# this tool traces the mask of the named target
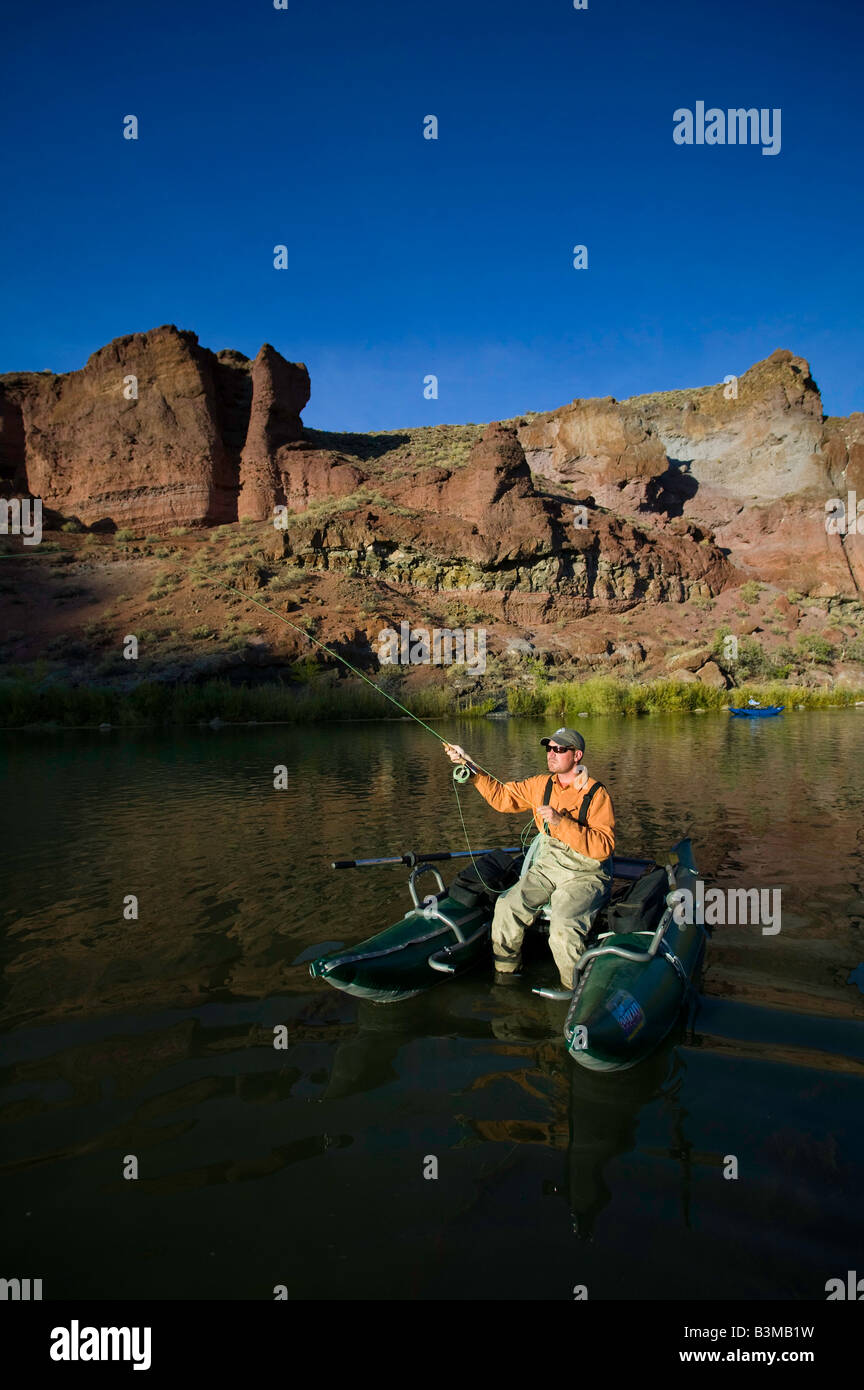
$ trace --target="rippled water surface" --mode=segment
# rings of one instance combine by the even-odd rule
[[[864,1242],[864,710],[827,710],[750,722],[715,715],[585,720],[588,770],[611,788],[621,853],[658,856],[689,833],[701,873],[711,884],[782,889],[782,932],[771,937],[750,926],[718,928],[709,946],[699,1012],[652,1059],[621,1075],[588,1074],[568,1059],[561,1037],[564,1008],[521,987],[501,991],[483,968],[398,1006],[361,1004],[307,975],[317,945],[356,941],[402,916],[410,901],[402,868],[331,872],[330,859],[465,846],[447,761],[430,735],[409,722],[154,732],[3,734],[3,1060],[0,1104],[7,1274],[43,1278],[45,1298],[270,1298],[281,1283],[293,1299],[566,1299],[583,1283],[592,1298],[824,1298],[825,1282],[859,1266]],[[543,770],[539,724],[493,721],[437,725],[505,780]],[[460,799],[473,846],[516,845],[525,816],[498,816],[468,787]],[[273,1028],[287,1026],[288,1048],[273,1049]],[[289,789],[273,790],[276,766],[287,767]],[[128,894],[138,897],[138,921],[123,918]],[[138,1180],[122,1177],[128,1155],[138,1158]],[[738,1158],[738,1180],[724,1178],[727,1155]],[[427,1157],[437,1158],[438,1179],[424,1179]]]

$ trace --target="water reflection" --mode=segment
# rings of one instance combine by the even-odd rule
[[[402,870],[330,871],[332,857],[462,846],[449,768],[428,736],[405,724],[185,734],[3,739],[18,799],[4,840],[14,866],[1,907],[5,1029],[0,1119],[9,1207],[5,1248],[52,1277],[52,1294],[263,1298],[277,1281],[308,1297],[568,1297],[576,1250],[602,1297],[641,1297],[631,1255],[637,1247],[665,1296],[729,1297],[810,1297],[860,1249],[861,1099],[864,1076],[864,1001],[855,972],[864,956],[864,795],[860,775],[864,717],[828,711],[754,726],[711,718],[591,721],[588,767],[614,789],[622,850],[658,856],[689,832],[704,876],[717,882],[783,887],[783,931],[765,939],[750,928],[717,929],[709,948],[703,1002],[694,1027],[630,1072],[608,1077],[579,1069],[561,1044],[564,1006],[517,991],[496,991],[482,969],[401,1005],[380,1007],[352,1000],[309,978],[306,961],[321,941],[355,941],[399,917],[409,904]],[[506,777],[537,768],[539,724],[449,724],[446,732]],[[522,820],[497,816],[468,789],[461,802],[473,844],[510,844]],[[723,1155],[738,1152],[747,1179],[736,1185],[721,1175]],[[290,792],[273,791],[273,765],[286,762],[293,773]],[[423,1183],[423,1155],[440,1157],[439,1183]],[[139,1155],[138,1183],[122,1182],[122,1156]],[[122,918],[125,894],[139,897],[138,921]],[[288,1028],[288,1050],[272,1046],[277,1026]],[[686,1275],[698,1248],[700,1273]]]
[[[86,735],[2,736],[17,806],[4,838],[15,870],[0,910],[6,991],[2,1014],[5,1026],[199,1004],[215,998],[261,998],[291,990],[314,992],[301,958],[323,941],[357,940],[400,916],[407,905],[403,872],[397,869],[331,872],[332,857],[464,846],[448,764],[422,729],[398,723],[309,730],[224,730],[167,735],[120,733],[109,743]],[[588,727],[589,765],[614,791],[622,851],[661,857],[685,832],[692,837],[701,873],[720,885],[762,885],[782,889],[784,932],[774,939],[734,926],[715,934],[705,982],[707,993],[809,1012],[864,1018],[864,996],[848,978],[864,957],[864,786],[860,777],[864,715],[828,710],[760,724],[714,718],[593,720]],[[482,722],[446,728],[504,776],[531,772],[538,764],[539,724]],[[512,843],[524,818],[498,816],[469,789],[459,794],[473,844]],[[273,767],[284,761],[292,771],[289,791],[273,790]],[[133,892],[139,900],[137,921],[123,918],[124,899]]]

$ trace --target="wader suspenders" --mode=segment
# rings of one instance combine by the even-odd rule
[[[595,795],[601,789],[606,790],[604,784],[597,781],[583,798],[576,818],[577,824],[586,828],[588,824],[588,811]],[[550,804],[554,781],[554,777],[550,776],[547,781],[543,798],[542,805],[546,806]],[[544,834],[550,834],[548,823],[544,823]]]
[[[547,781],[542,802],[542,806],[549,806],[554,783],[554,777],[550,776]],[[548,823],[544,822],[543,827],[543,833],[549,836],[550,832]]]
[[[577,817],[577,822],[580,826],[587,827],[588,822],[587,817],[588,810],[595,795],[601,788],[605,790],[604,784],[597,782],[593,786],[584,797],[580,805]]]

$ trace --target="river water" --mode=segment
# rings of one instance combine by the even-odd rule
[[[617,1076],[588,1073],[569,1060],[561,1036],[564,1007],[517,988],[497,989],[483,968],[397,1006],[361,1004],[307,975],[317,947],[357,941],[400,917],[410,904],[403,868],[331,871],[330,859],[465,847],[448,762],[430,734],[408,721],[182,730],[2,734],[4,828],[2,1146],[5,1275],[43,1279],[44,1298],[272,1299],[278,1285],[293,1299],[571,1299],[578,1285],[593,1299],[824,1299],[826,1281],[859,1268],[864,1244],[864,710],[837,709],[742,722],[717,715],[585,720],[586,766],[614,795],[620,853],[660,857],[685,833],[710,885],[782,889],[782,931],[766,936],[758,926],[717,927],[709,944],[699,1011],[645,1064]],[[451,721],[435,725],[505,780],[545,770],[533,721]],[[496,815],[469,786],[459,796],[472,846],[516,845],[526,817]],[[276,767],[288,769],[287,789],[273,789]],[[277,1026],[287,1027],[287,1049],[273,1047]]]

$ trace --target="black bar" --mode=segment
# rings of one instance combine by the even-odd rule
[[[38,1376],[49,1384],[134,1385],[134,1361],[77,1359],[82,1334],[109,1328],[136,1332],[135,1349],[146,1347],[151,1377],[141,1383],[161,1385],[180,1376],[220,1385],[249,1378],[250,1365],[284,1359],[286,1340],[296,1325],[296,1309],[306,1303],[302,1286],[290,1288],[287,1302],[274,1299],[274,1290],[263,1288],[260,1300],[216,1301],[64,1301],[3,1304],[4,1364],[18,1365],[22,1384],[31,1383]],[[562,1335],[575,1329],[585,1338],[620,1338],[623,1320],[639,1352],[639,1369],[666,1373],[688,1358],[704,1362],[708,1354],[728,1367],[738,1360],[755,1360],[754,1352],[799,1360],[804,1352],[822,1384],[849,1381],[849,1369],[860,1360],[861,1310],[849,1303],[801,1300],[771,1301],[580,1301],[562,1287],[560,1314],[550,1313],[550,1326]],[[453,1367],[450,1350],[433,1344],[423,1350],[425,1363],[445,1375]],[[406,1307],[405,1317],[419,1332],[424,1323]],[[76,1353],[75,1361],[57,1359],[67,1349]],[[530,1297],[523,1288],[513,1294],[516,1302]],[[333,1303],[312,1299],[325,1312]],[[602,1352],[587,1364],[602,1366]],[[267,1282],[276,1285],[281,1275],[277,1270]],[[357,1289],[356,1302],[364,1303],[362,1287]]]

